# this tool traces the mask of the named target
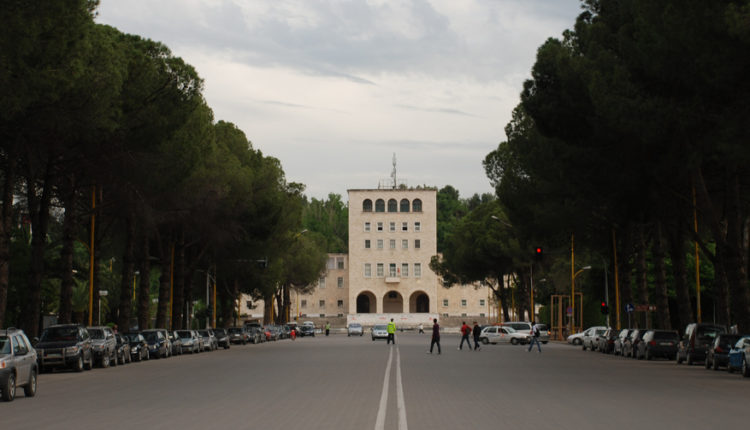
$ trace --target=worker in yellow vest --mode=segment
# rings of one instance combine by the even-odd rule
[[[387,326],[387,334],[388,332],[387,344],[391,343],[395,344],[395,338],[396,326],[393,320],[393,318],[391,318],[391,319]]]

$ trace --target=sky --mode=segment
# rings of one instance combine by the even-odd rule
[[[96,21],[167,45],[173,53],[195,67],[204,82],[204,96],[216,119],[233,123],[243,130],[255,149],[280,160],[288,181],[304,183],[306,196],[321,199],[334,192],[347,200],[346,189],[373,189],[390,178],[395,153],[398,182],[410,186],[455,187],[463,198],[493,191],[482,165],[483,158],[505,139],[504,130],[532,68],[538,47],[550,37],[560,38],[563,31],[572,27],[581,10],[579,0],[110,0],[101,0]]]

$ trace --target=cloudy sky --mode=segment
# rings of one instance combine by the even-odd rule
[[[580,0],[108,0],[101,0],[97,21],[163,43],[195,68],[205,81],[204,95],[216,118],[237,124],[260,151],[281,160],[288,181],[304,182],[309,197],[323,198],[332,191],[346,197],[347,188],[374,188],[391,175],[393,153],[397,154],[397,178],[408,185],[455,186],[463,197],[493,191],[480,163],[504,138],[504,128],[518,102],[523,81],[529,77],[537,49],[548,37],[559,37],[564,30],[571,27],[580,11]]]

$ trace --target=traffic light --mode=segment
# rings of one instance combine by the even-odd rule
[[[536,260],[541,260],[543,256],[544,252],[542,247],[536,247],[534,250],[534,255]]]
[[[601,304],[601,312],[603,315],[607,315],[609,311],[608,306],[606,301],[602,301]]]

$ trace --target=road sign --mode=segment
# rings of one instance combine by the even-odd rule
[[[566,309],[567,316],[572,316],[573,312],[573,311],[572,307],[567,307],[567,311]]]
[[[100,290],[99,293],[100,296],[107,296],[108,294],[108,290]]]
[[[625,305],[625,311],[628,313],[632,313],[634,310],[634,305],[629,303]]]
[[[635,310],[639,312],[654,311],[656,311],[656,306],[654,305],[650,305],[645,304],[641,305],[637,305],[635,306]]]

